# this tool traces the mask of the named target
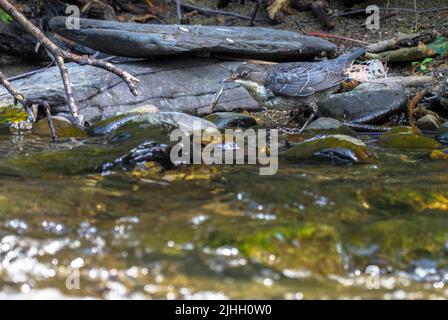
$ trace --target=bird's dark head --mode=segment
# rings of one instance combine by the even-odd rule
[[[267,73],[267,69],[265,65],[247,64],[242,64],[235,69],[227,80],[228,81],[232,81],[239,84],[245,88],[251,95],[256,100],[262,103],[268,99],[268,93],[266,89],[264,84],[266,79]]]
[[[266,73],[265,66],[253,64],[241,64],[233,71],[228,80],[230,81],[234,81],[238,82],[243,81],[249,81],[256,82],[260,84],[264,82],[266,77]]]

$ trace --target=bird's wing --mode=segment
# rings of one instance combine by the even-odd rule
[[[266,84],[267,89],[271,90],[274,94],[292,97],[296,96],[301,97],[309,96],[317,92],[331,88],[343,81],[346,77],[345,75],[333,72],[325,69],[305,66],[298,66],[287,71],[285,70],[273,70],[268,77]]]

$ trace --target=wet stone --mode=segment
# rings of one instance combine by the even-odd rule
[[[78,138],[87,136],[86,132],[81,128],[74,125],[67,119],[63,117],[59,116],[53,116],[52,121],[58,138]],[[34,124],[32,129],[32,133],[41,136],[46,136],[51,137],[51,131],[48,122],[47,118],[44,118]]]
[[[204,119],[208,120],[216,125],[218,129],[237,128],[246,128],[257,125],[256,120],[251,116],[244,114],[240,113],[228,112],[218,112],[205,116]]]
[[[416,123],[419,129],[426,131],[436,131],[439,127],[439,122],[437,118],[435,116],[428,114],[419,119]]]
[[[345,93],[333,94],[318,102],[319,110],[322,115],[350,122],[370,124],[375,124],[387,119],[393,114],[404,109],[407,104],[408,98],[403,84],[396,82],[388,82],[384,85],[378,84],[362,84],[353,90]]]
[[[97,122],[88,129],[92,135],[104,135],[109,134],[128,123],[138,123],[142,128],[149,125],[161,126],[166,125],[178,127],[186,132],[193,132],[193,125],[197,124],[199,126],[204,130],[210,128],[217,128],[214,124],[201,118],[178,112],[160,112],[138,113],[140,112],[133,113],[129,112]]]
[[[375,156],[373,152],[360,140],[350,136],[344,135],[330,135],[326,136],[310,139],[303,142],[289,149],[283,154],[287,160],[322,160],[334,163],[348,164],[353,163],[371,162]]]
[[[384,134],[378,139],[377,144],[383,147],[389,148],[406,149],[439,149],[441,146],[441,144],[433,138],[421,135],[415,132],[412,128],[408,127],[397,127]]]

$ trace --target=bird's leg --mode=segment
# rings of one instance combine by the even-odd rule
[[[285,124],[286,125],[288,125],[294,121],[298,119],[298,117],[302,114],[302,110],[300,109],[296,110],[292,110],[290,116]]]
[[[305,123],[299,131],[298,134],[302,133],[303,131],[310,123],[317,114],[318,107],[316,102],[315,99],[311,99],[313,100],[309,103],[310,110],[311,108],[311,113],[309,117],[308,118]]]

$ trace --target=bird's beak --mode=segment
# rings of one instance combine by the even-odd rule
[[[238,79],[237,75],[233,74],[231,74],[228,78],[223,81],[226,82],[232,82]]]

